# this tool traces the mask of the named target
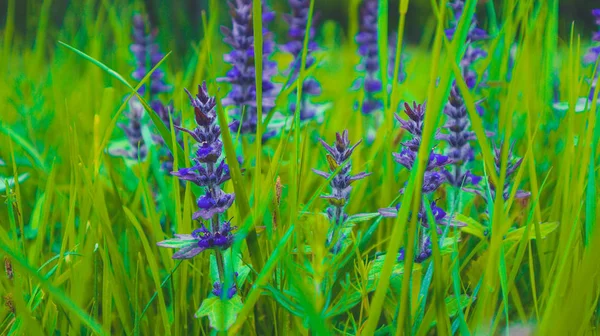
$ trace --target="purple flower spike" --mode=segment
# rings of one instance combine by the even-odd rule
[[[134,160],[144,160],[147,154],[147,149],[142,134],[142,118],[144,113],[144,109],[140,102],[135,98],[131,98],[129,102],[129,111],[125,112],[128,122],[127,124],[122,123],[118,125],[124,132],[129,144],[129,150],[124,149],[115,151],[111,154],[122,156]]]
[[[146,19],[140,14],[136,14],[133,19],[133,43],[130,48],[136,59],[136,69],[133,74],[133,78],[137,80],[142,80],[151,69],[155,67],[164,56],[160,51],[158,45],[155,41],[157,33],[155,29],[148,30],[146,26]],[[164,72],[160,69],[156,69],[152,74],[149,80],[150,92],[151,101],[155,101],[156,95],[170,91],[171,87],[164,82]],[[140,88],[139,94],[144,94],[146,89],[146,84]]]
[[[240,122],[241,133],[255,133],[257,125],[255,69],[254,40],[252,18],[252,0],[236,0],[229,3],[232,24],[231,28],[222,26],[221,31],[224,36],[224,42],[230,46],[232,50],[224,56],[224,61],[232,66],[225,77],[217,79],[222,82],[229,82],[233,88],[223,100],[223,106],[234,106],[233,114]],[[262,17],[263,29],[263,55],[260,56],[263,64],[262,81],[262,94],[263,114],[267,115],[269,110],[275,106],[276,87],[270,78],[277,73],[276,63],[269,60],[270,55],[274,52],[273,34],[268,30],[268,24],[275,19],[274,13],[263,3]],[[265,136],[272,135],[266,132]]]
[[[345,130],[341,134],[336,132],[336,140],[331,146],[321,139],[321,143],[328,153],[327,158],[329,169],[329,173],[313,169],[316,174],[324,178],[329,179],[331,175],[338,171],[333,177],[330,182],[331,190],[331,194],[320,196],[329,201],[329,206],[326,210],[326,214],[333,225],[329,234],[327,244],[331,245],[337,230],[344,223],[348,217],[344,210],[345,206],[349,199],[352,188],[351,184],[355,181],[365,178],[371,173],[362,172],[353,176],[351,174],[352,167],[350,157],[354,150],[362,142],[360,141],[353,145],[350,143],[348,131]],[[344,237],[338,237],[338,241],[334,245],[333,251],[339,251],[340,241]]]
[[[292,10],[291,14],[284,15],[285,20],[289,26],[288,36],[290,40],[281,48],[285,51],[291,54],[294,58],[291,66],[291,74],[290,81],[293,82],[298,77],[301,66],[303,46],[307,28],[310,0],[289,0],[289,4]],[[321,88],[320,83],[314,78],[310,77],[304,79],[302,86],[302,93],[300,111],[300,118],[302,121],[315,120],[319,121],[319,106],[310,102],[309,96],[317,96],[321,94]],[[314,40],[315,34],[314,24],[316,15],[313,15],[313,21],[310,28],[305,67],[308,68],[315,65],[315,57],[311,54],[319,48]],[[293,102],[290,106],[290,110],[293,114],[296,109],[296,97],[297,93],[295,90],[292,96]]]
[[[158,45],[155,41],[157,33],[156,29],[147,29],[146,18],[140,14],[136,14],[133,18],[133,32],[132,36],[133,42],[130,49],[134,55],[136,68],[132,75],[133,78],[140,81],[161,61],[164,56],[160,51]],[[174,125],[181,123],[179,119],[173,112],[173,104],[166,105],[160,100],[158,96],[171,90],[171,86],[167,85],[165,81],[165,73],[158,67],[138,92],[142,95],[147,94],[150,101],[150,106],[159,116],[162,122],[169,128],[172,121]],[[173,167],[173,157],[161,136],[153,133],[152,138],[153,141],[161,151],[162,168],[166,171],[171,171]],[[181,137],[177,132],[176,137],[177,142],[181,145]],[[146,90],[147,86],[151,89]]]
[[[513,143],[508,150],[506,174],[504,184],[501,190],[504,200],[508,200],[511,191],[513,187],[512,184],[512,178],[522,163],[523,159],[515,157],[513,153],[514,145]],[[487,179],[490,187],[491,200],[488,196],[485,190],[481,188],[462,188],[466,191],[474,193],[482,197],[487,202],[493,202],[499,189],[493,183],[491,179]],[[499,176],[501,172],[502,158],[501,151],[502,147],[500,144],[499,146],[494,146],[494,160],[496,172]],[[531,194],[529,191],[517,190],[516,193],[515,198],[519,200],[525,200],[529,198]]]
[[[421,144],[425,117],[426,105],[422,104],[413,103],[411,107],[407,102],[403,105],[408,119],[403,119],[398,115],[395,116],[401,127],[409,133],[410,139],[406,141],[402,142],[403,147],[399,153],[393,153],[394,160],[408,170],[415,168],[415,164]],[[446,167],[454,162],[452,158],[432,151],[429,155],[423,178],[423,182],[421,191],[425,195],[434,193],[443,183],[447,181],[446,177],[448,173]],[[417,217],[419,224],[423,227],[420,231],[420,243],[417,248],[415,258],[415,262],[419,263],[425,261],[431,254],[431,246],[424,243],[430,241],[425,230],[430,227],[425,205],[425,199],[423,199]],[[442,208],[438,207],[435,202],[431,202],[431,209],[435,222],[439,225],[451,226],[455,224]],[[396,217],[401,204],[399,204],[394,208],[389,208],[379,209],[379,213],[384,217]],[[398,260],[400,261],[404,260],[404,251],[402,248],[399,253]],[[400,190],[403,194],[404,189]]]
[[[587,52],[584,56],[584,64],[589,65],[593,65],[600,60],[600,8],[598,9],[593,9],[592,14],[595,18],[595,22],[599,30],[593,34],[592,41],[596,42],[593,46],[589,48]],[[589,100],[591,101],[599,97],[594,97],[595,90],[597,83],[598,79],[596,73],[596,77],[592,80],[591,85],[589,96]]]
[[[380,70],[378,55],[378,46],[377,42],[378,32],[377,24],[378,10],[378,0],[364,0],[362,4],[360,15],[360,30],[356,37],[356,41],[358,45],[358,52],[362,58],[361,63],[358,67],[359,71],[364,72],[363,84],[365,92],[365,97],[361,109],[364,114],[371,114],[382,109],[383,105],[380,100],[374,96],[381,91],[382,85],[379,72]]]
[[[468,184],[476,184],[480,179],[469,171],[466,167],[469,162],[473,160],[474,152],[471,146],[471,142],[477,139],[474,132],[470,130],[470,121],[465,103],[456,86],[452,86],[449,100],[444,109],[447,119],[444,129],[448,132],[444,134],[437,134],[436,139],[446,141],[449,147],[448,154],[453,163],[452,167],[444,171],[445,176],[450,184],[456,187],[461,187]]]
[[[233,240],[232,227],[229,222],[222,222],[219,215],[225,213],[231,206],[235,198],[234,194],[225,193],[221,188],[221,184],[230,179],[230,172],[225,159],[222,155],[223,147],[220,137],[221,131],[217,121],[215,109],[216,103],[215,98],[208,94],[206,82],[198,87],[198,94],[194,96],[186,90],[190,99],[191,104],[194,109],[195,119],[197,126],[192,130],[177,126],[177,128],[189,134],[193,139],[197,141],[193,167],[185,168],[172,172],[172,175],[176,176],[182,181],[188,181],[204,188],[205,194],[197,199],[198,210],[193,215],[194,220],[201,219],[210,221],[211,225],[210,230],[202,224],[200,228],[194,231],[191,236],[196,242],[196,247],[192,248],[187,246],[174,255],[174,257],[188,258],[199,253],[204,250],[213,248],[226,249],[231,245]],[[161,241],[160,246],[172,247]]]
[[[474,69],[472,67],[480,59],[487,57],[487,52],[479,47],[476,46],[476,42],[490,38],[486,31],[477,26],[477,21],[474,16],[468,31],[466,42],[467,47],[460,65],[464,79],[470,89],[475,88],[478,76]],[[464,0],[456,0],[449,4],[454,13],[454,20],[451,25],[451,28],[446,30],[446,36],[451,40],[453,37],[464,9]]]

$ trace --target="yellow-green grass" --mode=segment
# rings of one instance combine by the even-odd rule
[[[351,90],[358,58],[352,36],[357,29],[358,1],[348,1],[349,30],[341,37],[338,25],[325,21],[319,35],[324,49],[316,54],[321,65],[301,71],[300,78],[310,74],[320,80],[324,93],[315,100],[330,104],[323,125],[301,125],[298,117],[277,137],[263,144],[223,131],[223,139],[233,178],[224,188],[236,192],[236,203],[227,214],[240,229],[231,254],[239,254],[252,271],[240,291],[242,303],[229,334],[261,335],[266,330],[275,334],[371,334],[375,332],[405,334],[491,334],[526,324],[542,335],[596,334],[598,325],[600,231],[596,230],[598,195],[598,138],[596,103],[590,103],[582,113],[575,110],[577,100],[588,93],[587,79],[596,70],[580,66],[586,43],[576,34],[558,37],[558,1],[489,1],[500,9],[489,23],[488,57],[479,66],[489,69],[489,87],[483,90],[485,117],[478,118],[474,102],[483,97],[467,92],[456,62],[463,50],[467,19],[475,12],[475,1],[467,1],[466,16],[453,43],[443,33],[449,15],[445,1],[432,1],[432,12],[421,27],[404,27],[404,17],[410,14],[409,0],[401,0],[399,7],[387,9],[401,18],[399,27],[388,27],[385,10],[381,9],[379,25],[389,31],[422,30],[422,44],[399,43],[407,57],[404,70],[408,79],[400,85],[393,81],[392,95],[386,98],[385,121],[372,144],[362,143],[353,157],[354,172],[369,170],[373,175],[354,184],[347,213],[371,213],[402,200],[397,220],[373,216],[357,224],[350,238],[356,246],[342,257],[330,257],[325,246],[326,221],[320,214],[327,204],[318,198],[328,184],[309,170],[326,166],[324,151],[317,145],[317,136],[332,143],[335,133],[348,128],[353,143],[366,136],[367,118],[352,107],[363,95]],[[0,255],[15,277],[0,276],[0,289],[6,308],[0,308],[0,334],[62,334],[192,335],[212,333],[208,319],[193,316],[211,290],[209,251],[190,261],[172,261],[170,250],[159,249],[155,243],[172,236],[171,228],[186,234],[198,226],[191,219],[199,189],[183,186],[159,169],[157,148],[151,147],[148,161],[130,164],[105,152],[110,143],[124,138],[116,124],[138,85],[131,80],[130,31],[132,13],[143,9],[140,3],[126,1],[72,2],[61,28],[49,24],[52,1],[44,0],[33,18],[28,18],[29,35],[21,39],[14,34],[16,0],[8,0],[7,22],[1,33],[0,128],[1,189],[6,201],[0,212]],[[453,238],[447,252],[434,248],[432,262],[397,264],[396,251],[403,245],[410,257],[417,228],[413,198],[419,198],[427,151],[435,144],[434,133],[444,122],[443,108],[453,79],[463,91],[476,136],[477,172],[502,185],[507,167],[496,173],[492,156],[492,142],[486,131],[515,142],[515,153],[525,159],[513,182],[533,194],[525,205],[499,196],[490,207],[490,219],[481,216],[480,199],[461,193],[463,207],[451,210],[468,225],[462,232],[453,228],[434,240]],[[162,65],[174,90],[168,97],[183,114],[184,125],[192,125],[193,115],[183,88],[193,89],[205,79],[212,93],[222,97],[229,88],[215,80],[227,70],[221,56],[227,50],[217,34],[223,11],[212,10],[202,17],[202,39],[186,41],[189,47],[185,54],[169,53]],[[390,155],[400,149],[393,113],[403,113],[397,102],[429,102],[418,170],[401,170]],[[560,80],[560,93],[570,108],[558,113],[552,106],[552,86],[556,75]],[[175,151],[176,166],[189,166],[191,144],[186,137],[185,147]],[[519,43],[511,79],[507,80],[509,49],[513,42]],[[162,50],[174,50],[174,40],[186,37],[159,34]],[[178,147],[171,137],[173,128],[161,127],[160,131],[172,148]],[[279,52],[274,56],[283,72],[291,58]],[[219,104],[219,124],[228,124],[227,111]],[[275,200],[277,178],[282,182],[281,206]],[[210,0],[210,8],[225,8],[221,0]],[[244,165],[239,168],[235,154],[244,153]],[[278,106],[285,110],[288,97],[283,93]],[[156,117],[149,110],[146,119],[149,126]],[[325,285],[332,287],[330,293],[315,289]],[[254,22],[254,31],[261,31],[261,22]],[[489,225],[490,235],[483,236],[484,225]],[[382,39],[380,50],[387,50],[386,39]],[[407,181],[405,195],[397,194]],[[504,156],[511,142],[504,141]],[[163,17],[160,28],[169,24]]]

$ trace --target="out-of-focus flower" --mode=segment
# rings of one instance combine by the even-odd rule
[[[133,42],[130,48],[135,57],[136,63],[136,68],[132,75],[134,79],[141,81],[151,69],[155,67],[165,55],[160,52],[158,44],[155,41],[157,33],[157,29],[147,29],[145,18],[140,14],[136,14],[133,19]],[[159,68],[154,71],[149,79],[149,93],[152,109],[157,109],[152,104],[157,104],[161,102],[154,102],[157,98],[156,96],[162,93],[169,92],[172,88],[164,82],[164,72]],[[146,90],[146,85],[143,85],[138,92],[143,95]]]
[[[473,66],[478,60],[486,57],[487,53],[485,50],[477,46],[477,42],[488,38],[489,37],[486,31],[479,27],[478,27],[476,18],[474,16],[468,30],[466,42],[466,48],[465,53],[460,63],[462,74],[469,89],[475,88],[477,81],[477,74],[473,68]],[[448,5],[452,7],[454,14],[454,20],[450,28],[445,31],[448,38],[452,39],[454,35],[464,8],[464,0],[456,0]]]
[[[381,101],[375,97],[377,93],[382,92],[382,83],[380,77],[380,68],[378,54],[378,45],[377,41],[378,35],[377,21],[378,13],[378,0],[364,0],[361,8],[360,17],[360,30],[356,37],[356,41],[359,47],[358,51],[361,57],[361,63],[358,68],[359,71],[364,72],[364,79],[362,80],[365,96],[360,110],[367,115],[382,109],[383,105]]]
[[[147,153],[147,148],[142,135],[142,120],[144,113],[144,108],[138,100],[134,97],[129,100],[129,109],[125,112],[127,123],[120,123],[119,126],[125,133],[129,145],[129,149],[119,149],[112,152],[112,154],[122,156],[132,160],[139,160],[143,161],[146,157]]]
[[[501,189],[502,196],[504,200],[508,200],[511,190],[516,186],[512,186],[513,182],[513,176],[522,163],[523,159],[515,157],[513,153],[514,143],[508,149],[506,173],[504,184]],[[472,192],[479,195],[488,202],[493,202],[495,198],[499,188],[493,183],[491,179],[488,179],[490,188],[491,200],[487,195],[486,191],[480,188],[463,188],[465,191]],[[494,146],[494,159],[496,174],[500,175],[501,171],[502,159],[501,153],[502,145],[498,146]],[[520,200],[524,200],[529,198],[531,194],[530,192],[522,190],[517,190],[515,194],[515,199]]]
[[[293,13],[284,16],[285,21],[288,23],[289,27],[288,35],[289,39],[287,43],[283,45],[282,49],[290,54],[294,57],[290,71],[291,71],[290,82],[296,81],[300,72],[304,42],[307,29],[310,0],[288,0]],[[302,93],[300,111],[300,118],[302,121],[315,120],[322,123],[323,116],[322,114],[323,110],[320,106],[312,103],[309,98],[311,96],[317,96],[321,94],[321,84],[313,77],[304,78],[302,85]],[[315,35],[315,31],[314,24],[316,15],[313,15],[308,41],[305,67],[308,68],[315,65],[315,58],[312,53],[318,49],[318,45],[314,39]],[[289,106],[292,113],[296,111],[296,99],[294,98],[293,103]],[[298,95],[295,90],[293,96]]]
[[[591,64],[595,64],[600,58],[600,8],[592,10],[592,14],[595,18],[595,22],[598,26],[599,30],[593,33],[592,40],[595,44],[594,46],[590,47],[584,57],[584,64],[590,65]],[[592,81],[589,96],[589,101],[594,100],[594,95],[598,80],[598,75],[596,74]]]
[[[230,46],[232,50],[224,56],[224,61],[233,67],[219,81],[231,83],[232,89],[223,100],[223,106],[233,106],[233,116],[240,121],[241,133],[255,134],[257,125],[255,70],[254,40],[252,18],[252,0],[236,0],[229,3],[232,24],[231,28],[222,26],[221,31],[224,36],[224,42]],[[270,78],[277,73],[276,63],[268,60],[274,49],[273,35],[268,29],[268,24],[274,20],[275,14],[263,2],[262,17],[263,29],[262,33],[263,41],[262,69],[262,102],[263,112],[266,116],[270,109],[274,107],[275,103],[276,87]],[[263,137],[273,136],[274,132],[266,132]]]

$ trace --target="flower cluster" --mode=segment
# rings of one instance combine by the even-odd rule
[[[222,157],[223,145],[220,139],[221,129],[216,121],[217,117],[215,109],[216,101],[214,97],[209,96],[205,83],[199,87],[199,93],[194,97],[186,90],[194,110],[197,127],[191,130],[177,126],[178,129],[189,134],[198,143],[195,148],[194,167],[184,168],[171,174],[184,181],[189,181],[205,189],[205,194],[198,198],[197,203],[199,210],[192,215],[194,220],[200,219],[210,221],[210,230],[203,224],[190,235],[178,235],[176,240],[186,240],[185,246],[172,256],[177,259],[189,259],[203,251],[209,249],[223,250],[229,248],[233,241],[233,228],[229,221],[221,221],[219,215],[224,213],[233,203],[235,195],[226,193],[221,188],[221,184],[230,179],[229,169],[224,157]],[[158,244],[164,247],[182,247],[174,243],[171,239]]]
[[[468,30],[466,42],[466,48],[465,53],[460,63],[462,74],[469,89],[473,89],[476,85],[477,81],[477,74],[472,67],[478,60],[487,57],[487,52],[481,48],[477,47],[476,43],[489,37],[486,31],[478,27],[476,18],[473,18]],[[445,31],[446,35],[449,39],[452,39],[455,33],[459,21],[464,9],[464,0],[456,0],[449,5],[452,7],[454,14],[454,21],[451,27]]]
[[[453,86],[451,90],[449,100],[445,107],[443,112],[448,117],[444,127],[449,133],[442,134],[438,134],[436,138],[447,142],[449,146],[449,156],[453,163],[452,167],[444,171],[447,180],[452,186],[459,187],[470,184],[478,184],[481,178],[472,174],[466,167],[467,163],[474,159],[474,152],[470,142],[477,139],[474,132],[470,130],[470,122],[465,103],[456,86]]]
[[[400,153],[393,153],[395,161],[407,169],[412,170],[415,166],[419,149],[422,141],[422,135],[425,117],[425,104],[421,105],[413,103],[412,108],[407,102],[404,105],[408,120],[403,119],[397,115],[395,116],[403,129],[410,133],[411,137],[410,139],[402,143],[403,147]],[[426,195],[434,193],[446,180],[447,173],[446,166],[454,162],[448,157],[431,151],[424,173],[422,188],[422,193]],[[435,222],[440,225],[456,226],[460,225],[447,215],[445,211],[432,202],[431,209]],[[429,239],[424,230],[422,228],[415,261],[420,262],[428,258],[431,254],[431,248],[426,243]],[[418,222],[425,228],[429,228],[428,218],[424,201],[422,199],[420,209],[417,215]],[[399,203],[396,207],[380,209],[380,214],[385,217],[396,217],[400,207]],[[399,258],[404,256],[402,250]],[[400,192],[404,192],[403,188]]]
[[[223,288],[224,284],[222,282],[216,281],[213,283],[213,287],[212,294],[218,297],[222,297],[223,293]],[[235,282],[235,280],[231,285],[227,291],[227,298],[230,299],[234,297],[237,293],[237,286]],[[238,274],[236,271],[234,274],[234,279],[237,278]]]
[[[516,158],[513,153],[514,145],[513,143],[508,149],[506,173],[504,184],[501,190],[503,199],[507,201],[510,195],[513,175],[518,169],[522,163],[523,159],[521,158]],[[488,202],[494,202],[498,188],[494,184],[490,178],[488,181],[490,188],[491,199],[489,199],[485,191],[480,188],[464,188],[465,191],[474,193],[480,196]],[[502,158],[501,151],[503,146],[494,146],[494,161],[496,173],[499,176],[501,172]],[[515,199],[520,200],[525,200],[531,195],[529,191],[517,190],[515,194]]]
[[[291,54],[294,58],[291,67],[290,82],[293,82],[298,77],[301,65],[304,40],[307,30],[310,0],[288,0],[293,13],[283,16],[289,27],[288,36],[290,40],[281,48],[285,51]],[[301,104],[300,109],[300,120],[305,121],[315,119],[319,122],[322,118],[319,107],[310,102],[309,96],[317,96],[321,94],[321,85],[314,77],[304,78],[302,85],[302,95],[300,99]],[[314,23],[315,19],[313,15],[313,21],[310,26],[305,67],[308,68],[315,65],[315,57],[311,54],[318,49],[317,43],[314,41],[315,33]],[[296,99],[290,106],[290,112],[296,111]]]
[[[590,47],[584,57],[584,64],[595,64],[600,58],[600,8],[592,10],[592,14],[595,18],[595,22],[598,26],[599,30],[593,33],[592,41],[596,42],[596,46]],[[592,82],[591,89],[589,95],[589,100],[594,100],[594,94],[598,79],[598,76],[596,75]]]
[[[267,25],[274,20],[276,14],[263,4],[262,16],[263,30],[263,55],[258,56],[254,55],[254,41],[252,19],[252,0],[236,0],[229,3],[232,20],[232,28],[222,26],[221,31],[224,36],[224,42],[232,48],[230,52],[224,55],[224,61],[233,67],[218,81],[227,82],[232,85],[232,89],[223,100],[223,106],[234,106],[233,114],[240,122],[241,133],[255,133],[258,121],[256,108],[255,57],[261,57],[263,66],[262,77],[262,105],[265,115],[275,104],[276,87],[270,78],[277,73],[276,63],[268,59],[274,50],[273,34],[268,30]],[[275,134],[264,134],[268,137]]]
[[[130,47],[135,60],[135,69],[131,76],[136,80],[141,81],[151,69],[155,67],[164,56],[160,51],[158,45],[155,41],[157,30],[152,30],[148,32],[145,18],[140,14],[136,14],[133,18],[133,31],[132,36],[133,42]],[[130,151],[118,151],[119,154],[132,159],[144,159],[147,153],[146,146],[142,137],[142,120],[144,108],[135,97],[130,100],[130,110],[126,115],[129,123],[120,125],[127,137],[130,145]],[[179,119],[173,115],[173,104],[166,105],[160,100],[157,95],[171,91],[171,87],[164,82],[165,73],[159,68],[153,72],[148,80],[150,89],[146,91],[146,85],[141,86],[138,92],[142,95],[147,94],[150,100],[150,106],[159,116],[165,125],[169,126],[171,117],[174,124],[179,124]],[[152,139],[158,146],[159,150],[166,151],[163,155],[163,169],[170,172],[173,167],[173,155],[167,151],[163,138],[153,133]]]
[[[388,42],[388,77],[392,81],[394,75],[395,67],[397,44],[398,39],[397,34],[393,34],[389,37]],[[402,83],[406,79],[406,75],[404,71],[404,61],[402,55],[401,56],[398,65],[399,69],[398,74],[398,83]],[[391,92],[391,81],[390,81],[388,85],[388,92]]]
[[[136,68],[132,75],[134,79],[141,81],[151,69],[155,67],[160,62],[165,55],[160,52],[158,44],[155,41],[157,33],[155,29],[147,33],[145,18],[140,14],[136,14],[133,19],[133,42],[130,48],[135,57]],[[162,103],[156,98],[159,94],[171,91],[171,86],[167,85],[164,80],[165,73],[160,69],[156,69],[151,75],[149,79],[149,94],[151,106],[154,110],[158,110],[157,105]],[[144,84],[138,92],[142,95],[146,93],[146,87]]]
[[[437,139],[448,142],[449,148],[449,155],[453,162],[453,167],[445,171],[448,182],[452,185],[459,188],[464,185],[477,184],[481,178],[471,174],[467,167],[468,163],[474,159],[474,153],[470,142],[476,139],[475,134],[470,129],[470,122],[465,103],[460,91],[454,82],[451,89],[449,100],[444,109],[447,119],[444,127],[449,133],[437,135]],[[488,38],[487,32],[477,26],[477,20],[473,18],[467,34],[465,53],[460,63],[461,72],[469,89],[475,88],[477,81],[477,74],[473,68],[476,61],[487,56],[486,51],[476,46],[476,42]],[[450,4],[454,13],[454,21],[451,28],[446,30],[446,34],[450,40],[454,35],[459,21],[464,9],[464,0],[457,0]],[[476,106],[478,113],[482,115],[483,111],[477,101]]]
[[[378,0],[364,0],[361,8],[360,23],[360,30],[356,37],[356,41],[359,47],[358,51],[362,59],[361,63],[358,68],[359,71],[363,71],[365,75],[363,82],[365,97],[361,109],[363,113],[368,115],[376,111],[381,110],[383,103],[374,96],[382,90],[382,83],[379,77],[380,68],[378,54],[378,45],[377,41],[378,35],[377,19],[378,15]]]
[[[352,167],[350,157],[355,149],[361,142],[360,141],[353,145],[350,144],[349,136],[347,129],[341,134],[336,132],[336,142],[332,145],[327,144],[324,140],[320,140],[323,146],[328,151],[327,158],[329,166],[329,173],[320,170],[312,169],[316,174],[324,178],[329,179],[333,173],[334,175],[330,183],[332,193],[321,197],[329,201],[329,206],[326,211],[328,217],[333,226],[328,238],[328,244],[331,243],[336,230],[339,227],[347,220],[348,216],[344,210],[349,198],[352,188],[351,184],[370,175],[370,173],[362,172],[355,175],[351,175],[351,171]],[[339,168],[339,173],[335,173]]]
[[[124,131],[129,145],[129,149],[119,149],[112,152],[112,154],[122,156],[132,160],[144,160],[147,154],[147,148],[142,135],[142,120],[144,113],[144,108],[138,100],[134,97],[129,100],[129,109],[125,113],[128,123],[119,123],[119,127]]]

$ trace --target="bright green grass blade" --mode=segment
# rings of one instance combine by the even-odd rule
[[[98,323],[81,308],[74,303],[63,291],[53,285],[49,279],[42,275],[24,259],[18,255],[11,249],[3,244],[0,244],[0,249],[10,257],[13,262],[20,266],[21,269],[38,281],[42,287],[68,311],[72,313],[76,317],[95,333],[98,335],[107,335],[107,334]]]
[[[152,109],[138,92],[139,88],[149,79],[154,71],[160,67],[160,66],[170,54],[170,52],[165,55],[145,76],[139,84],[134,88],[120,75],[115,71],[110,68],[99,61],[79,50],[63,42],[59,42],[59,44],[76,53],[76,54],[89,61],[116,79],[130,89],[133,95],[135,95],[139,101],[145,108],[164,142],[172,153],[177,152],[179,157],[185,157],[182,149],[178,144],[174,147],[171,141],[172,137],[171,133],[167,127],[164,124],[156,112]],[[131,98],[130,94],[127,100]]]

